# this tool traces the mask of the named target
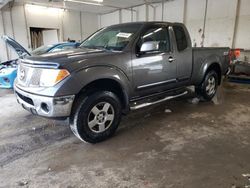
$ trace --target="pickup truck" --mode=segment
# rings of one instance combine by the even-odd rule
[[[195,86],[197,94],[206,101],[210,101],[216,93],[217,87],[221,84],[222,76],[226,74],[229,66],[229,48],[192,48],[190,37],[186,27],[180,23],[156,22],[136,22],[115,25],[101,29],[88,38],[76,49],[23,58],[19,60],[18,70],[14,88],[17,99],[23,108],[37,115],[49,118],[69,118],[69,123],[72,131],[80,140],[92,143],[100,142],[112,136],[115,132],[120,122],[122,115],[134,110],[185,95],[187,86]]]

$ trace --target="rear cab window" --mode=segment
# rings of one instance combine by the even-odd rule
[[[186,49],[188,46],[187,38],[186,35],[185,31],[182,26],[173,26],[173,28],[175,36],[177,47],[178,51],[182,51]]]

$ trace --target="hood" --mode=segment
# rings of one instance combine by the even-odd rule
[[[8,46],[9,46],[15,50],[19,57],[20,58],[22,58],[26,56],[30,56],[31,54],[21,45],[13,39],[5,35],[3,36],[2,37],[2,38]]]
[[[47,65],[53,65],[57,67],[67,68],[70,72],[76,69],[81,68],[87,65],[93,65],[100,64],[111,61],[110,57],[114,57],[118,56],[123,52],[111,51],[97,49],[77,48],[78,49],[74,49],[58,52],[56,52],[45,54],[38,56],[32,56],[26,57],[23,61],[27,63],[34,64],[38,66]]]

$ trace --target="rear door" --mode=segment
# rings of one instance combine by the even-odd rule
[[[169,29],[166,25],[160,24],[148,26],[142,33],[136,45],[136,51],[133,59],[132,60],[133,73],[133,77],[135,92],[136,96],[142,96],[153,93],[162,91],[173,87],[173,83],[176,83],[176,64],[172,60],[174,56],[171,45],[170,40],[170,36]],[[143,43],[149,41],[154,41],[159,42],[159,51],[142,54],[138,55],[140,48]]]

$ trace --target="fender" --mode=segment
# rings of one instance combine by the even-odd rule
[[[211,65],[215,64],[219,65],[221,71],[222,69],[222,61],[219,56],[213,54],[213,55],[210,56],[206,58],[201,62],[201,66],[198,68],[197,66],[198,71],[197,69],[197,75],[193,75],[192,82],[193,83],[195,84],[193,85],[199,85],[203,80],[206,73],[208,69]]]
[[[129,82],[130,82],[129,78],[123,71],[116,67],[112,66],[106,66],[108,65],[103,66],[99,65],[101,66],[92,66],[84,68],[76,72],[74,76],[75,76],[77,80],[82,80],[79,83],[81,87],[79,88],[78,92],[80,92],[80,90],[90,83],[97,80],[104,79],[110,79],[115,81],[119,83],[123,90],[127,92],[128,93],[130,93],[130,86]]]
[[[71,74],[71,76],[58,85],[58,89],[55,95],[55,96],[76,95],[86,86],[91,83],[98,80],[105,79],[110,79],[117,82],[120,86],[122,88],[124,97],[125,97],[126,103],[128,103],[130,94],[132,90],[131,89],[130,81],[128,76],[121,70],[116,67],[112,66],[102,66],[96,65],[98,66],[91,66],[85,67]],[[63,87],[61,86],[64,85]]]

